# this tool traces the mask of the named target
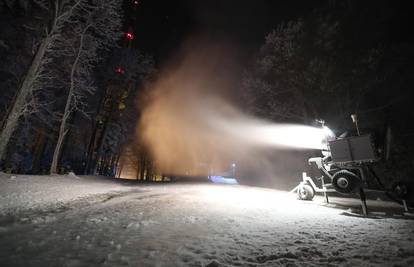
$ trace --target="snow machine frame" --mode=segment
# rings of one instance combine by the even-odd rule
[[[302,181],[291,192],[296,191],[300,200],[312,200],[316,193],[322,193],[326,203],[329,203],[328,193],[338,193],[346,195],[359,195],[362,211],[365,216],[368,214],[365,192],[370,191],[383,192],[390,196],[396,196],[396,200],[402,204],[405,213],[409,212],[405,197],[408,191],[403,184],[397,184],[390,188],[385,188],[371,167],[372,164],[380,160],[376,152],[377,150],[372,140],[372,136],[369,134],[340,138],[335,138],[327,142],[327,148],[322,151],[323,157],[315,157],[307,159],[309,165],[314,164],[323,176],[314,178],[320,181],[321,186],[317,185],[312,177],[308,176],[306,172],[302,172]],[[375,179],[381,188],[375,188],[371,186],[370,179]]]

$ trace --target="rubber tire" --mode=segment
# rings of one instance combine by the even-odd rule
[[[408,187],[405,183],[401,182],[395,182],[392,187],[392,191],[393,195],[399,199],[404,199],[408,194]]]
[[[313,199],[315,194],[314,189],[309,185],[304,185],[299,187],[297,192],[298,194],[298,198],[301,200],[307,200],[309,201]]]
[[[355,174],[347,170],[340,170],[334,174],[332,180],[332,184],[336,191],[340,193],[347,194],[358,192],[359,188],[362,186],[362,182],[360,178]],[[348,187],[339,186],[337,181],[341,179],[345,179],[348,183]]]

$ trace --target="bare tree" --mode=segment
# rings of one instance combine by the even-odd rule
[[[9,109],[0,133],[0,159],[5,157],[7,146],[13,134],[16,130],[18,126],[19,120],[22,116],[48,108],[48,103],[43,103],[39,100],[39,96],[45,93],[47,88],[57,88],[63,84],[57,82],[58,75],[54,66],[63,57],[70,56],[74,52],[67,49],[68,41],[64,33],[69,30],[68,25],[72,25],[81,12],[85,12],[84,7],[96,1],[76,0],[58,0],[54,1],[42,0],[33,0],[32,3],[44,9],[44,15],[49,18],[43,26],[42,34],[33,45],[34,49],[33,57],[30,66],[16,91],[16,95]],[[15,1],[9,1],[11,6]]]
[[[60,122],[58,137],[53,156],[50,172],[56,174],[60,154],[65,137],[69,130],[68,120],[75,111],[81,112],[85,114],[86,97],[94,93],[95,89],[92,83],[92,72],[96,64],[102,57],[98,52],[103,49],[106,49],[115,45],[120,36],[119,30],[121,25],[120,8],[120,2],[116,0],[104,0],[96,2],[84,1],[75,9],[76,15],[72,17],[70,22],[66,27],[73,30],[66,35],[66,40],[74,46],[68,48],[73,52],[72,61],[69,65],[69,84],[65,107],[64,111],[59,120]]]
[[[16,96],[9,110],[4,122],[0,135],[0,160],[5,156],[7,146],[12,135],[18,126],[18,122],[21,116],[34,111],[39,107],[35,102],[35,95],[37,90],[41,90],[42,86],[42,81],[50,80],[53,76],[45,67],[51,62],[51,58],[48,54],[57,48],[64,22],[71,17],[72,9],[76,4],[76,3],[69,7],[69,0],[64,0],[60,1],[56,1],[54,7],[45,1],[39,1],[44,8],[48,10],[45,12],[51,16],[49,25],[44,25],[44,35],[40,38],[40,42],[38,45],[30,66],[20,86],[17,90]]]

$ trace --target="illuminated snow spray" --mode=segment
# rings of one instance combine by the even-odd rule
[[[272,146],[279,148],[292,149],[326,149],[327,142],[326,144],[327,137],[335,135],[328,127],[324,126],[322,128],[293,124],[276,124],[260,122],[249,120],[241,122],[223,121],[217,120],[216,123],[218,130],[225,132],[224,133],[234,137],[234,138],[241,139],[248,143],[257,145]]]
[[[256,146],[273,147],[276,149],[315,149],[325,151],[328,149],[327,145],[327,141],[334,138],[334,133],[327,127],[323,125],[320,127],[315,127],[293,124],[284,124],[266,123],[262,121],[252,120],[235,121],[218,119],[216,117],[215,124],[218,130],[223,132],[224,135],[230,136],[243,142],[249,144]],[[209,176],[211,181],[215,183],[228,184],[238,184],[234,174],[235,165],[233,162],[232,167],[232,171],[229,171],[221,175],[215,175]]]

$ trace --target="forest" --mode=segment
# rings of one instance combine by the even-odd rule
[[[134,33],[126,26],[125,7],[131,4],[127,1],[107,0],[95,1],[1,0],[0,5],[0,126],[0,168],[3,172],[26,174],[62,174],[70,172],[82,174],[120,175],[123,158],[136,169],[136,179],[155,180],[163,177],[147,148],[135,138],[138,134],[136,126],[145,103],[145,92],[158,77],[161,64],[152,56],[134,45]],[[349,114],[358,114],[362,131],[376,131],[378,143],[384,143],[385,133],[390,132],[392,147],[387,164],[393,168],[393,176],[404,177],[414,172],[413,127],[410,122],[414,119],[411,92],[414,74],[414,47],[408,33],[403,31],[387,1],[380,1],[373,9],[371,5],[352,2],[330,1],[325,6],[311,11],[305,16],[285,21],[277,25],[262,39],[262,43],[252,54],[237,87],[238,101],[249,114],[275,122],[289,122],[313,125],[316,118],[324,118],[338,133],[354,128]]]
[[[7,172],[39,174],[75,172],[81,174],[97,173],[114,176],[121,149],[133,130],[137,112],[137,92],[154,74],[154,63],[151,57],[136,49],[131,49],[132,33],[123,32],[123,14],[121,0],[99,1],[2,1],[0,8],[1,15],[0,46],[2,59],[1,68],[1,137],[0,147],[1,169]]]

